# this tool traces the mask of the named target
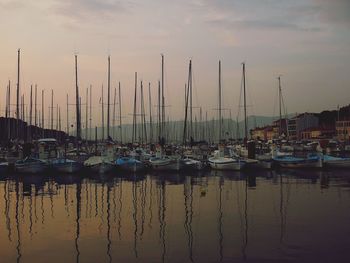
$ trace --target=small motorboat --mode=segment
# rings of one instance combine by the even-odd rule
[[[29,157],[26,158],[22,160],[19,160],[15,162],[15,170],[20,173],[30,173],[32,174],[44,172],[48,167],[48,163],[42,160]]]

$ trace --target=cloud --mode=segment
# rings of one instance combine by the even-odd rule
[[[320,31],[327,26],[350,25],[350,0],[295,0],[291,1],[283,0],[247,0],[243,1],[233,0],[193,0],[192,4],[206,13],[206,22],[213,26],[221,26],[232,29],[254,29],[277,30],[281,29],[287,31]]]
[[[246,19],[244,20],[239,20],[219,19],[215,19],[213,20],[209,20],[206,22],[212,25],[223,28],[230,29],[244,29],[273,30],[282,30],[305,31],[319,31],[322,29],[318,27],[311,27],[307,26],[307,27],[286,21],[279,21],[267,19],[253,20]]]
[[[349,26],[350,24],[350,1],[348,0],[313,0],[319,7],[319,11],[320,19],[325,22],[338,25]]]
[[[0,8],[2,9],[11,10],[15,10],[24,7],[26,3],[24,2],[26,1],[16,0],[0,0]]]
[[[55,0],[51,8],[56,14],[64,16],[69,18],[74,21],[80,21],[78,22],[87,21],[93,21],[95,22],[101,20],[105,20],[106,18],[110,18],[116,15],[127,11],[128,1],[112,0],[105,0],[101,1],[97,0]]]

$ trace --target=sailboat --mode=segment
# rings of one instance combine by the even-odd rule
[[[219,149],[220,150],[215,151],[213,156],[208,159],[209,164],[212,169],[217,170],[234,170],[238,171],[243,169],[246,165],[246,161],[242,159],[242,158],[238,156],[234,157],[225,157],[223,153],[223,150]]]
[[[215,151],[213,156],[208,159],[209,164],[212,169],[219,170],[241,170],[246,164],[246,162],[240,157],[234,154],[233,153],[228,156],[224,156],[224,147],[223,145],[219,145],[219,149]],[[222,95],[221,88],[221,61],[219,61],[219,115],[219,142],[221,141],[222,131],[222,123],[221,110],[222,112],[221,105],[221,93]]]
[[[157,149],[155,157],[151,157],[149,160],[150,165],[153,170],[160,171],[180,171],[180,158],[177,156],[169,156],[164,154],[163,152],[165,144],[165,107],[164,84],[164,56],[162,53],[161,58],[161,70],[162,68],[161,77],[161,86],[159,82],[158,91],[158,132],[159,142],[160,146]]]
[[[348,157],[336,157],[329,155],[324,155],[323,158],[324,165],[327,167],[338,168],[350,168],[350,158]]]
[[[0,159],[0,174],[7,171],[9,166],[9,163],[4,159]]]
[[[127,155],[129,156],[124,156],[120,157],[116,160],[115,164],[123,170],[126,171],[131,172],[135,172],[133,173],[144,171],[146,167],[145,167],[144,163],[136,158],[134,157],[136,156]]]
[[[52,169],[58,172],[64,173],[68,173],[70,174],[79,172],[82,168],[83,167],[82,164],[76,161],[70,159],[64,158],[59,158],[52,160],[51,163],[50,162]]]
[[[319,154],[310,153],[305,157],[285,156],[279,156],[273,157],[274,162],[279,166],[282,168],[322,168],[323,166],[323,159],[321,155]]]
[[[20,173],[29,173],[33,174],[40,173],[44,172],[48,167],[48,163],[42,160],[30,157],[28,157],[22,160],[17,160],[15,163],[15,170]]]
[[[109,172],[115,167],[114,160],[115,160],[114,151],[114,144],[109,143],[110,137],[110,124],[109,126],[110,120],[109,116],[110,110],[110,105],[109,101],[110,91],[110,56],[108,56],[108,92],[107,97],[108,95],[107,116],[107,141],[101,144],[101,150],[99,156],[97,153],[89,158],[84,162],[84,166],[90,170],[102,174]],[[101,98],[102,104],[102,141],[104,141],[104,106],[103,85],[102,87],[102,94]]]
[[[156,171],[178,171],[181,169],[181,165],[180,158],[175,156],[170,156],[164,155],[162,150],[160,149],[158,149],[155,157],[151,157],[149,161],[152,169]]]
[[[184,121],[183,140],[183,144],[185,148],[186,146],[187,136],[189,135],[191,141],[193,140],[192,118],[192,64],[192,60],[190,60],[189,65],[188,83],[187,88],[185,84],[185,117]],[[201,170],[205,167],[201,161],[191,158],[188,155],[181,159],[181,163],[183,167],[184,170]],[[187,125],[188,105],[190,108],[190,129],[189,134],[187,132]],[[192,152],[192,143],[190,144],[191,148],[190,152]]]

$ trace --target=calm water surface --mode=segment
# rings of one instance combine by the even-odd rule
[[[346,171],[329,172],[325,171],[237,173],[233,172],[209,172],[201,174],[165,174],[138,176],[125,175],[111,176],[69,176],[65,175],[47,176],[20,176],[12,175],[0,177],[0,262],[168,262],[350,262],[350,173]]]

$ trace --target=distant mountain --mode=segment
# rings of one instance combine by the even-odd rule
[[[203,139],[216,141],[219,137],[219,124],[218,120],[211,120],[206,123],[202,122],[193,123],[193,132],[195,141]],[[227,139],[232,138],[242,138],[244,135],[244,119],[238,122],[228,119],[224,119],[222,123],[223,138]],[[182,142],[184,125],[183,121],[171,121],[166,123],[166,133],[167,141]],[[123,142],[132,142],[132,130],[133,132],[132,124],[123,124],[121,130],[119,126],[111,127],[110,130],[110,135],[114,140],[119,141],[120,139],[120,132],[122,129],[123,138]],[[278,119],[278,117],[262,116],[250,116],[247,118],[248,132],[253,128],[257,127],[261,127],[272,124],[272,122]],[[137,125],[137,141],[141,141],[142,135],[145,141],[145,134],[142,134],[141,125]],[[97,138],[100,140],[102,136],[103,131],[106,139],[106,128],[97,127]],[[95,139],[95,129],[87,129],[88,138]],[[157,124],[153,123],[153,141],[157,141]],[[146,123],[146,127],[147,141],[149,141],[150,135],[150,127],[149,123]],[[82,136],[85,140],[85,134],[86,130],[82,128]],[[190,126],[188,123],[187,130],[188,132],[190,130]]]

